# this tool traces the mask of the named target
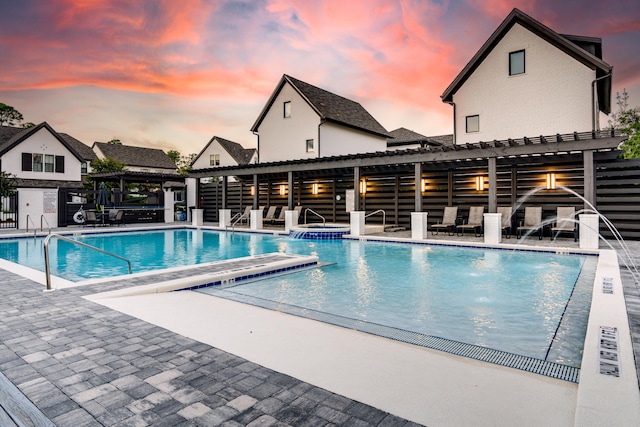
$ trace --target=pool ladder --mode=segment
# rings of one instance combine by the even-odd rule
[[[128,265],[128,274],[132,274],[131,262],[128,259],[121,256],[104,250],[66,237],[62,235],[55,233],[51,233],[45,238],[44,243],[45,268],[46,280],[46,287],[47,291],[51,291],[51,277],[50,270],[49,253],[48,248],[49,240],[55,237],[61,240],[76,244],[86,248],[95,250],[99,252],[107,255],[112,256],[125,261]]]
[[[304,218],[304,224],[307,224],[307,213],[311,213],[318,217],[322,220],[323,226],[324,227],[326,223],[326,221],[325,217],[319,214],[311,209],[307,208],[305,211]]]

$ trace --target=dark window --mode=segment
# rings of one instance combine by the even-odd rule
[[[468,133],[479,132],[479,115],[474,115],[470,116],[466,116],[466,132]]]
[[[286,118],[290,118],[291,116],[291,103],[290,101],[286,101],[283,105],[283,117]]]
[[[32,154],[30,153],[22,153],[22,171],[32,171]]]
[[[525,50],[518,50],[520,51],[511,52],[509,55],[509,75],[516,75],[525,73]]]
[[[82,162],[84,163],[81,163],[81,174],[87,174],[88,171],[88,167],[86,162]]]
[[[210,166],[219,166],[220,164],[220,154],[214,154],[210,155]]]
[[[314,140],[312,139],[307,139],[306,142],[306,152],[313,152],[314,150]]]
[[[54,160],[55,156],[46,154],[45,156],[44,154],[44,171],[47,172],[54,172]]]
[[[65,171],[65,160],[64,156],[55,156],[55,172],[58,173],[64,173]]]
[[[43,170],[43,155],[38,153],[33,153],[32,156],[33,161],[32,164],[32,170],[35,172],[42,172]]]

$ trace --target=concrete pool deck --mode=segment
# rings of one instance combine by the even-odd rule
[[[275,312],[189,292],[96,299],[95,293],[133,285],[130,281],[97,284],[44,293],[38,283],[3,271],[0,286],[0,370],[57,425],[216,425],[226,421],[226,425],[320,425],[412,425],[407,419],[427,425],[543,425],[574,425],[577,385],[363,334]],[[640,301],[626,296],[630,319],[640,317]],[[151,276],[133,279],[142,284],[161,278]],[[632,331],[635,344],[640,344],[637,334]],[[640,245],[632,242],[637,257]],[[342,390],[338,395],[328,391]]]

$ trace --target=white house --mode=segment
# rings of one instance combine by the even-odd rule
[[[561,35],[515,8],[506,18],[443,93],[441,97],[444,102],[452,104],[454,112],[454,139],[456,144],[496,140],[597,130],[599,112],[610,114],[612,67],[602,60],[602,42],[600,38]]]
[[[358,103],[301,81],[284,74],[280,81],[251,129],[258,137],[258,158],[260,163],[278,161],[315,158],[386,150],[386,141],[390,135],[381,124]]]
[[[207,144],[196,157],[193,161],[191,165],[194,169],[204,169],[218,167],[233,166],[251,164],[257,162],[257,150],[253,148],[246,149],[241,145],[237,143],[214,135]]]
[[[17,209],[19,216],[16,220],[20,229],[40,227],[40,220],[54,228],[58,223],[58,187],[75,188],[82,188],[82,166],[87,161],[70,144],[47,123],[44,122],[31,128],[0,127],[0,170],[16,176],[19,199]]]

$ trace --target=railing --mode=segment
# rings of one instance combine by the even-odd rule
[[[382,213],[383,217],[383,231],[386,224],[386,213],[384,210],[380,209],[378,210],[377,210],[365,215],[365,219],[375,214]]]
[[[27,214],[26,219],[26,232],[29,232],[29,223],[30,221],[32,225],[34,230],[34,237],[35,239],[36,235],[37,230],[35,224],[34,224],[32,219],[31,219],[29,214]]]
[[[40,230],[43,231],[43,219],[46,224],[47,224],[48,228],[48,233],[51,234],[51,228],[48,222],[44,216],[44,214],[42,214],[40,220]]]
[[[244,219],[244,214],[241,212],[236,214],[230,219],[229,224],[225,227],[228,231],[229,227],[231,227],[232,231],[235,231],[235,225],[239,222]]]
[[[311,212],[313,214],[321,219],[322,219],[323,227],[326,223],[326,221],[325,217],[319,214],[311,209],[307,208],[305,211],[304,217],[304,221],[305,225],[307,222],[307,213]]]
[[[121,256],[104,250],[66,237],[55,233],[52,233],[47,236],[44,241],[45,268],[46,280],[46,289],[51,291],[51,285],[50,268],[49,257],[48,244],[50,239],[55,237],[62,240],[79,245],[86,248],[95,250],[99,252],[125,261],[128,265],[128,274],[132,274],[131,262],[128,259]]]

